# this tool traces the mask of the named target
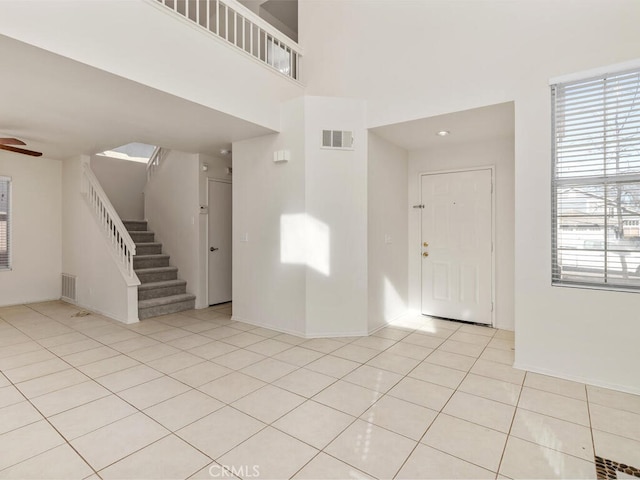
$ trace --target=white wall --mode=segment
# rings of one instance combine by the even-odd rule
[[[407,211],[408,185],[408,152],[384,140],[370,131],[368,137],[368,300],[368,329],[372,331],[388,323],[406,312],[408,307],[408,233],[409,228]]]
[[[364,103],[356,100],[314,97],[305,97],[286,103],[282,113],[282,133],[234,143],[233,152],[234,198],[233,285],[234,318],[280,330],[308,336],[330,336],[359,335],[367,333],[367,140],[364,124]],[[320,149],[321,129],[353,130],[357,142],[355,149],[343,151]],[[289,150],[291,161],[283,163],[273,163],[273,151]]]
[[[88,164],[90,159],[86,155],[62,161],[62,272],[77,276],[76,293],[78,305],[100,313],[125,323],[137,322],[137,280],[127,281],[123,275],[111,252],[112,247],[81,194],[82,169],[84,164]]]
[[[232,162],[231,157],[222,158],[209,155],[198,154],[199,166],[199,202],[200,206],[208,206],[208,179],[216,179],[226,181],[232,181],[232,175],[227,173],[227,168],[232,167]],[[209,253],[207,239],[208,241],[208,215],[200,213],[199,218],[198,276],[198,283],[197,288],[199,292],[197,295],[196,308],[204,308],[208,307],[208,258]],[[206,172],[202,170],[202,166],[206,164],[209,168]]]
[[[144,188],[147,180],[146,163],[130,161],[101,155],[93,155],[90,160],[91,168],[118,214],[122,220],[144,220]]]
[[[283,331],[303,335],[305,330],[306,300],[306,267],[304,263],[287,263],[288,254],[282,250],[283,242],[287,243],[297,233],[286,229],[283,225],[292,225],[305,214],[305,180],[304,99],[300,98],[285,103],[282,108],[282,133],[233,143],[233,313],[235,319],[269,327]],[[273,152],[282,149],[290,150],[291,160],[286,163],[273,163]]]
[[[60,298],[61,282],[61,178],[62,166],[60,161],[43,158],[36,158],[10,153],[0,152],[0,176],[12,177],[11,220],[11,241],[12,271],[0,271],[0,306],[56,299]]]
[[[336,335],[361,335],[367,332],[367,134],[365,126],[365,103],[359,100],[319,97],[305,97],[306,213],[311,228],[309,242],[310,256],[327,247],[323,230],[328,234],[328,263],[319,259],[316,267],[310,262],[306,277],[307,284],[306,333],[311,336]],[[354,149],[345,151],[320,149],[322,129],[354,131]],[[315,224],[321,230],[313,232]]]
[[[178,278],[187,281],[187,292],[196,295],[196,304],[203,305],[203,293],[200,281],[200,230],[199,155],[175,151],[170,151],[153,173],[145,188],[145,216],[150,230],[154,232],[156,241],[163,244],[163,253],[170,255],[170,265],[178,267]]]
[[[305,65],[309,94],[364,98],[368,102],[368,125],[372,127],[515,100],[515,300],[516,366],[640,393],[640,377],[630,366],[640,364],[640,352],[634,342],[640,335],[640,322],[636,321],[640,305],[640,295],[634,294],[551,287],[550,150],[550,104],[548,78],[640,57],[639,2],[632,0],[596,0],[559,2],[554,0],[506,2],[499,0],[449,2],[445,0],[393,2],[343,0],[299,3],[300,39],[306,50]],[[326,25],[331,25],[331,33],[327,34]]]
[[[419,177],[421,173],[471,168],[482,166],[494,166],[495,226],[495,327],[505,329],[514,330],[514,246],[515,227],[514,220],[514,141],[512,137],[505,137],[474,142],[409,152],[409,205],[420,204],[420,184]],[[410,309],[419,311],[421,307],[421,254],[420,212],[412,209],[409,212],[409,291]]]

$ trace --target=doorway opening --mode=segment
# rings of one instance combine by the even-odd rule
[[[208,179],[207,189],[208,205],[208,228],[207,232],[208,244],[208,305],[216,305],[225,304],[232,301],[232,182],[215,179]]]

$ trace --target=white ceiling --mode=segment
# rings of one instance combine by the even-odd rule
[[[42,151],[47,158],[61,159],[80,154],[96,153],[132,142],[140,142],[190,152],[217,154],[221,148],[229,148],[232,141],[264,135],[274,131],[188,101],[0,35],[0,57],[2,61],[2,73],[0,77],[0,137],[16,137],[26,142],[28,148]]]
[[[370,130],[390,142],[410,151],[485,140],[495,138],[500,138],[514,135],[515,126],[514,119],[514,102],[509,102],[473,109],[373,128]],[[450,135],[443,137],[436,135],[437,131],[449,131]]]

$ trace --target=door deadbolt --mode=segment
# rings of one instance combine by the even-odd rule
[[[423,246],[426,247],[430,246],[429,245],[427,242],[423,242]]]

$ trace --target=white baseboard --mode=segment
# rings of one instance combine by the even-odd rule
[[[300,337],[305,338],[305,336],[303,332],[296,331],[273,326],[269,324],[262,322],[251,321],[246,319],[241,318],[235,315],[231,315],[231,320],[248,324],[264,328],[291,335]]]
[[[386,321],[380,325],[372,328],[368,330],[368,335],[371,335],[376,332],[382,329],[392,325],[393,323],[394,322],[409,314],[413,314],[414,312],[412,310],[408,310]]]
[[[60,297],[56,297],[54,298],[49,298],[41,299],[29,300],[21,301],[14,303],[0,305],[0,308],[10,307],[21,306],[25,306],[31,304],[49,302],[56,301],[60,301],[61,299]]]
[[[352,337],[361,337],[369,335],[367,331],[358,331],[354,332],[335,332],[313,333],[309,333],[305,335],[305,338],[311,338],[309,339],[318,338],[329,338]]]
[[[231,320],[249,324],[256,326],[303,338],[313,339],[314,338],[350,337],[355,337],[366,336],[369,334],[365,331],[349,332],[333,332],[311,333],[304,332],[286,329],[261,322],[253,321],[241,318],[235,315],[232,315]]]
[[[513,366],[515,368],[531,372],[577,382],[599,387],[610,389],[627,393],[638,395],[640,395],[640,388],[636,387],[632,387],[625,385],[621,385],[609,382],[604,382],[581,376],[568,374],[561,372],[524,364],[516,361]]]
[[[295,331],[273,326],[265,323],[247,320],[234,315],[231,318],[232,320],[253,325],[296,336],[309,339],[318,338],[347,337],[363,337],[371,335],[376,332],[391,325],[395,321],[405,316],[409,312],[405,312],[389,320],[382,324],[367,330],[347,332],[307,332]]]
[[[94,307],[89,306],[78,302],[74,302],[65,300],[64,301],[85,310],[102,315],[111,319],[119,322],[125,324],[131,324],[140,322],[138,320],[131,322],[126,319],[119,318],[119,316],[107,311],[103,311]]]

